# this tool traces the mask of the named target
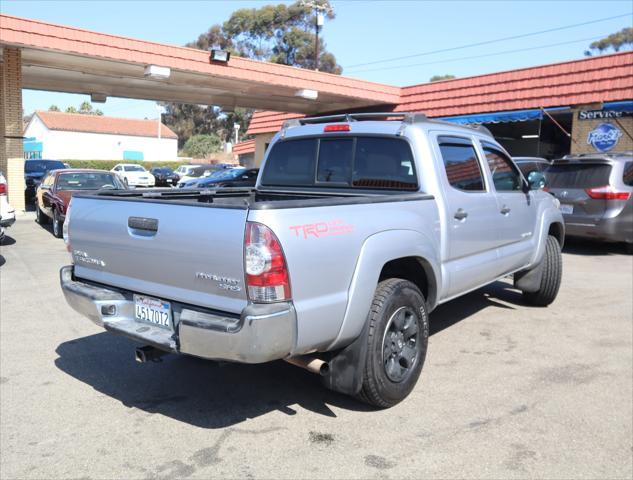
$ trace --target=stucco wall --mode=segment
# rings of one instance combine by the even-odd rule
[[[263,160],[265,153],[266,148],[266,144],[270,143],[275,134],[276,133],[269,133],[265,134],[260,134],[255,137],[255,148],[254,163],[254,167],[259,167]]]
[[[25,131],[25,137],[34,137],[39,141],[43,143],[42,158],[63,160],[74,159],[123,160],[123,151],[143,151],[143,159],[151,161],[156,160],[177,160],[177,140],[166,138],[129,136],[91,133],[59,131],[50,131],[36,116]]]
[[[633,116],[625,116],[615,119],[602,119],[580,120],[577,113],[582,110],[598,110],[602,107],[599,105],[587,105],[576,108],[573,114],[571,152],[572,154],[589,153],[594,153],[598,152],[588,141],[589,133],[602,123],[607,123],[612,125],[620,130],[622,134],[617,143],[609,152],[620,152],[629,150],[633,150]]]

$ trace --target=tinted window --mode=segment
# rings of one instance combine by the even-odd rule
[[[552,165],[547,169],[545,174],[547,185],[551,188],[591,188],[608,185],[610,173],[612,168],[609,164],[573,163],[566,164],[561,163]]]
[[[123,167],[126,172],[144,172],[145,170],[142,166],[130,165],[127,165]]]
[[[266,185],[297,186],[313,185],[315,173],[315,160],[317,145],[317,139],[302,139],[277,142],[274,146],[267,160],[262,179],[262,183]]]
[[[624,184],[628,186],[633,186],[633,162],[626,162],[624,166],[623,179]]]
[[[61,161],[41,160],[27,160],[25,163],[25,173],[29,173],[44,172],[51,170],[60,169],[64,169],[65,165]]]
[[[469,192],[478,192],[485,191],[483,177],[474,146],[469,140],[456,137],[439,137],[438,140],[448,180],[450,185],[457,189]]]
[[[357,141],[352,182],[354,187],[417,190],[417,181],[413,158],[410,147],[406,141],[388,138],[359,137]]]
[[[492,174],[493,182],[497,191],[520,191],[522,187],[521,176],[517,168],[510,159],[510,158],[501,151],[490,144],[482,142],[482,144],[489,168]]]
[[[65,190],[69,191],[76,190],[95,190],[105,188],[116,189],[122,187],[112,174],[97,172],[79,172],[75,173],[68,173],[60,174],[57,179],[57,190]]]
[[[348,185],[351,177],[352,163],[354,140],[350,138],[348,139],[322,139],[320,142],[317,175],[317,181],[321,183],[342,183]]]
[[[353,187],[366,188],[417,190],[417,182],[413,159],[410,147],[404,140],[391,138],[356,137],[332,138],[289,140],[276,143],[269,156],[262,177],[262,184],[267,185],[309,186],[316,185],[346,186],[351,184]]]

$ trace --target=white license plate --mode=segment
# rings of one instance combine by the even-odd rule
[[[167,179],[166,182],[168,183],[172,183],[172,179]]]
[[[564,214],[572,214],[573,212],[573,205],[563,204],[561,204],[560,207],[560,211]]]
[[[135,309],[135,316],[136,320],[143,322],[151,323],[164,328],[171,328],[171,306],[169,302],[150,297],[138,295],[134,295]]]

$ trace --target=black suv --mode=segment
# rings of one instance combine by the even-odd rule
[[[25,192],[26,200],[30,201],[34,198],[36,190],[43,178],[47,175],[49,171],[66,168],[66,165],[62,161],[54,160],[31,159],[29,160],[25,160],[24,171],[26,189]]]

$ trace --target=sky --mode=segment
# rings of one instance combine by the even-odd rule
[[[464,77],[581,58],[591,42],[633,24],[633,2],[626,0],[497,1],[331,0],[337,18],[327,22],[322,31],[328,50],[334,53],[345,75],[377,82],[400,86],[426,83],[432,75],[450,74]],[[181,45],[193,40],[212,25],[224,22],[237,8],[255,8],[279,1],[173,1],[57,1],[1,0],[1,13],[168,44]],[[94,105],[108,115],[133,118],[157,118],[157,108],[154,102],[109,97],[105,104]],[[24,114],[47,109],[52,103],[63,109],[71,105],[77,106],[89,96],[26,90],[23,94]],[[382,62],[396,57],[410,57],[394,61]],[[535,31],[556,30],[532,35]],[[602,21],[595,21],[616,16],[621,17]]]

